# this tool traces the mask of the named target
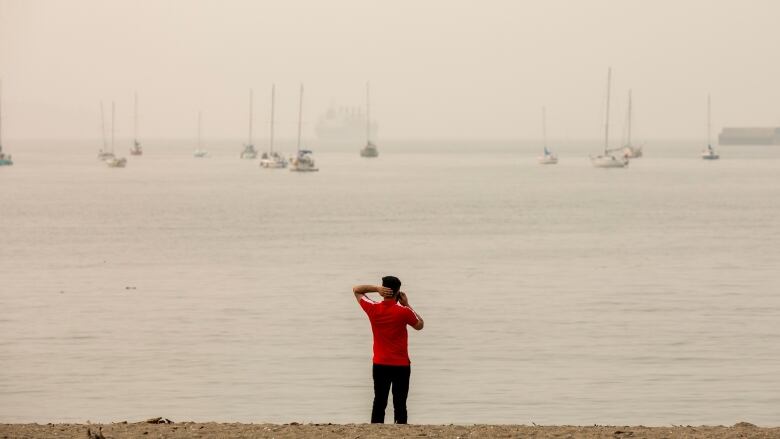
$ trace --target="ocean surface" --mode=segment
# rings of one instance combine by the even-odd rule
[[[599,150],[598,142],[567,142],[556,145],[561,161],[557,166],[537,166],[538,142],[379,141],[379,159],[360,159],[357,145],[312,145],[321,171],[310,175],[258,168],[258,161],[240,160],[241,141],[207,142],[212,158],[193,159],[191,140],[147,140],[144,157],[129,157],[126,169],[110,169],[96,160],[97,142],[45,141],[5,142],[17,165],[0,169],[0,422],[120,421],[162,416],[175,420],[270,422],[368,422],[372,395],[370,326],[350,291],[353,284],[378,283],[382,275],[395,274],[427,325],[422,332],[409,331],[412,366],[409,418],[412,423],[643,424],[731,424],[741,421],[780,426],[780,147],[720,147],[721,161],[699,160],[700,142],[647,142],[644,158],[633,161],[628,169],[594,169],[586,156]]]

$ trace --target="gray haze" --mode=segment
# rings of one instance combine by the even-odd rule
[[[245,134],[247,90],[255,88],[257,143],[264,141],[270,83],[277,83],[279,136],[292,137],[295,130],[297,84],[306,84],[305,118],[308,131],[330,102],[362,106],[365,80],[372,81],[375,114],[380,124],[380,138],[539,138],[540,106],[547,105],[551,138],[598,138],[601,134],[606,67],[614,67],[615,135],[622,124],[628,87],[634,88],[637,136],[644,139],[703,137],[707,91],[713,94],[715,128],[725,124],[780,125],[780,59],[777,55],[779,2],[770,0],[742,1],[689,0],[685,1],[456,1],[378,1],[354,0],[316,1],[41,1],[0,0],[0,73],[4,86],[4,126],[6,138],[95,137],[98,133],[98,100],[116,100],[119,136],[130,135],[133,90],[139,91],[142,112],[141,131],[145,137],[194,137],[197,110],[204,111],[204,136],[241,138]]]

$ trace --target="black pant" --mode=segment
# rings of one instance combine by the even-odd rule
[[[374,391],[374,398],[371,419],[371,423],[384,423],[385,411],[387,404],[389,392],[392,384],[393,403],[394,411],[394,420],[396,424],[407,424],[407,416],[406,401],[409,389],[410,370],[410,366],[395,366],[374,364],[373,369]]]

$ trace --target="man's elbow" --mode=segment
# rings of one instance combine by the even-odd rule
[[[419,320],[417,324],[413,326],[414,329],[418,331],[422,330],[424,326],[424,321],[420,320]]]

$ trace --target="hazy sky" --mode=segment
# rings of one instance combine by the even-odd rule
[[[248,88],[255,88],[257,143],[265,139],[270,84],[277,83],[277,132],[280,137],[294,137],[299,81],[306,84],[305,119],[309,131],[330,102],[363,106],[365,81],[372,81],[373,113],[380,124],[379,141],[383,138],[539,138],[541,105],[547,105],[550,137],[591,139],[601,137],[607,66],[613,66],[613,134],[618,136],[623,124],[628,88],[634,89],[636,135],[641,138],[694,138],[705,134],[706,93],[713,93],[713,125],[780,125],[780,0],[508,0],[504,1],[416,0],[326,0],[235,1],[161,0],[138,1],[82,0],[60,1],[0,0],[0,76],[3,80],[5,137],[94,137],[98,135],[99,100],[117,102],[117,124],[120,135],[130,134],[133,90],[138,90],[141,106],[140,132],[146,137],[194,137],[198,109],[203,109],[205,137],[243,137],[246,130]]]

